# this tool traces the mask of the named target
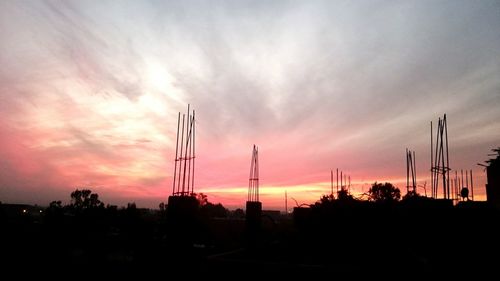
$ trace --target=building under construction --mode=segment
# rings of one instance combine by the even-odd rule
[[[262,210],[262,204],[259,200],[259,174],[258,151],[258,147],[254,145],[253,148],[251,166],[250,171],[248,192],[248,196],[246,204],[246,219],[247,229],[251,232],[256,231],[260,228],[261,224]]]
[[[198,201],[194,195],[195,155],[195,110],[191,112],[188,104],[188,110],[187,114],[178,114],[178,121],[176,147],[172,188],[172,194],[168,199],[168,212],[169,220],[175,224],[185,224],[194,220],[198,209]]]

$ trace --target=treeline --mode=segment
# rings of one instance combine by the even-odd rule
[[[45,217],[52,218],[66,216],[82,216],[93,217],[114,215],[123,214],[130,217],[145,216],[161,218],[166,217],[168,209],[164,202],[159,203],[159,210],[143,208],[137,208],[135,201],[128,203],[126,207],[119,207],[115,205],[107,204],[99,199],[99,195],[93,192],[89,189],[77,189],[70,193],[70,200],[69,204],[63,205],[62,201],[60,200],[50,202],[49,206],[45,211]],[[244,218],[245,214],[242,209],[238,209],[231,211],[226,208],[220,203],[213,203],[208,200],[208,196],[202,193],[193,193],[192,196],[196,198],[198,202],[200,216],[204,218]]]

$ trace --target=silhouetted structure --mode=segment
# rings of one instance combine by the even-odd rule
[[[465,170],[465,179],[464,176],[464,170],[461,170],[460,176],[458,176],[458,171],[455,171],[455,179],[451,179],[453,192],[452,193],[452,199],[455,201],[465,201],[474,200],[473,183],[473,177],[472,170]],[[470,177],[470,182],[469,180]]]
[[[349,176],[341,171],[340,172],[340,190],[339,187],[339,170],[337,167],[336,172],[336,185],[337,199],[340,198],[341,194],[349,195],[350,193],[351,181],[350,174]],[[333,170],[331,170],[331,184],[332,196],[333,194]]]
[[[181,117],[179,111],[178,118],[178,122],[176,148],[176,154],[174,164],[173,188],[172,195],[168,199],[167,213],[170,222],[173,226],[173,231],[179,231],[181,238],[187,238],[197,215],[199,203],[194,194],[195,148],[195,111],[193,110],[191,115],[189,104],[188,106],[188,113],[182,115],[182,128],[181,125]]]
[[[415,156],[415,152],[410,150],[406,149],[406,156],[407,176],[407,186],[406,184],[407,190],[407,194],[410,193],[410,188],[412,193],[416,194],[416,171]],[[411,179],[411,186],[410,183],[410,177]]]
[[[492,150],[497,153],[496,158],[485,161],[490,165],[486,166],[487,178],[486,190],[487,196],[487,201],[494,206],[500,208],[500,147]],[[491,154],[494,155],[496,154]]]
[[[259,200],[259,176],[258,153],[258,148],[254,144],[253,149],[249,180],[248,196],[246,204],[246,221],[248,229],[252,231],[259,229],[261,224],[262,210],[262,204]]]
[[[193,109],[192,116],[188,104],[187,121],[185,113],[182,116],[182,128],[180,132],[180,111],[178,114],[178,122],[176,146],[176,153],[174,165],[174,175],[172,196],[189,196],[194,192],[195,150],[195,112]],[[179,131],[180,133],[181,140],[179,144]]]
[[[436,140],[435,149],[433,146],[433,127],[431,121],[431,177],[432,197],[437,199],[438,195],[439,183],[441,177],[442,181],[443,197],[445,199],[450,199],[449,163],[448,141],[447,128],[447,121],[445,113],[443,119],[439,118],[436,136]]]

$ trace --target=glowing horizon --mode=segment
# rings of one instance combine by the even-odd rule
[[[69,193],[77,188],[89,188],[98,193],[105,203],[123,205],[134,201],[141,207],[157,208],[171,194],[177,113],[185,111],[188,103],[196,110],[197,123],[195,192],[207,193],[209,201],[234,208],[244,206],[253,143],[259,146],[261,198],[265,209],[284,209],[284,190],[301,203],[312,203],[330,192],[330,170],[338,168],[349,174],[355,191],[364,192],[372,182],[392,182],[405,194],[406,169],[405,148],[416,151],[418,185],[429,184],[430,122],[447,113],[451,169],[474,170],[475,199],[484,199],[485,173],[477,164],[487,160],[491,149],[500,145],[500,37],[499,3],[484,1],[478,3],[449,1],[428,4],[418,1],[370,3],[351,1],[314,1],[306,3],[283,1],[265,3],[223,1],[212,3],[197,1],[141,2],[61,1],[35,2],[1,1],[0,6],[0,163],[0,202],[47,205],[54,200],[69,200]]]

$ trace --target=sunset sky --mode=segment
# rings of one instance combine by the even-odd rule
[[[374,181],[390,181],[405,191],[406,168],[405,147],[416,151],[418,184],[429,187],[430,123],[447,113],[451,169],[473,169],[477,197],[484,200],[485,172],[476,164],[487,159],[491,149],[500,146],[500,1],[55,1],[27,1],[1,0],[0,5],[0,202],[48,205],[53,199],[68,202],[71,190],[85,187],[97,192],[105,203],[123,205],[135,201],[138,206],[155,208],[171,194],[178,111],[185,112],[188,104],[196,110],[196,168],[195,191],[207,193],[209,201],[221,203],[230,208],[242,207],[246,199],[253,143],[259,146],[261,198],[264,209],[284,209],[284,190],[299,203],[312,203],[330,191],[330,169],[338,168],[350,174],[355,194],[365,192]]]

